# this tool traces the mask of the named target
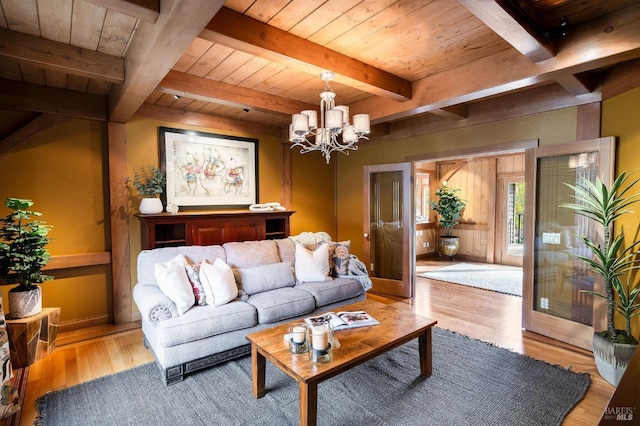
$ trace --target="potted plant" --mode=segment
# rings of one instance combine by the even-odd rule
[[[441,186],[437,189],[435,194],[437,199],[432,202],[432,208],[439,216],[439,224],[445,231],[444,236],[439,236],[438,241],[438,249],[440,254],[448,256],[453,260],[459,249],[459,238],[452,235],[453,228],[458,224],[462,214],[462,211],[466,205],[466,201],[461,199],[457,193],[461,190],[457,188],[452,188],[447,185],[447,181],[443,181]]]
[[[140,213],[145,214],[157,214],[163,212],[163,206],[161,201],[157,196],[163,192],[166,181],[166,177],[162,170],[155,166],[150,166],[146,168],[143,167],[134,169],[134,176],[131,182],[132,186],[136,188],[142,198],[140,205]]]
[[[585,180],[579,185],[565,184],[574,191],[576,203],[564,204],[560,206],[571,209],[578,214],[594,221],[603,227],[602,241],[594,240],[586,236],[578,237],[590,250],[593,256],[573,255],[583,261],[593,272],[602,276],[605,286],[605,294],[589,291],[582,291],[606,300],[607,310],[607,330],[594,332],[593,351],[599,374],[616,387],[636,348],[638,342],[631,329],[632,319],[640,314],[640,287],[637,280],[636,269],[640,268],[640,240],[626,247],[623,228],[615,234],[614,227],[615,221],[624,215],[632,213],[630,206],[640,200],[640,193],[630,193],[631,189],[640,179],[627,183],[628,175],[623,171],[609,188],[597,177],[595,183]],[[614,317],[617,312],[625,319],[625,329],[616,329]]]
[[[18,284],[9,291],[9,304],[10,316],[14,318],[21,318],[38,314],[42,309],[42,303],[41,288],[37,285],[54,278],[51,276],[42,274],[41,269],[50,261],[50,255],[45,247],[51,239],[47,236],[51,227],[41,220],[30,220],[34,217],[42,216],[40,212],[26,210],[34,204],[30,199],[6,198],[5,205],[13,211],[1,220],[2,226],[0,230],[0,277],[9,284]]]

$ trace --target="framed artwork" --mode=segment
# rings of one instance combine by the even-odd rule
[[[258,186],[257,177],[257,148],[258,140],[179,129],[163,127],[159,127],[159,140],[161,160],[161,166],[166,176],[166,190],[162,198],[165,203],[173,202],[179,206],[246,206],[257,203]]]

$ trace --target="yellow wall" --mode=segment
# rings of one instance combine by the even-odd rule
[[[327,232],[335,239],[336,234],[334,181],[335,171],[335,159],[332,159],[330,164],[326,164],[326,161],[319,152],[313,152],[301,155],[297,148],[293,148],[291,153],[292,161],[292,209],[297,212],[292,216],[291,229],[291,234],[295,235],[304,232],[313,232],[322,231]],[[338,182],[338,187],[342,186]]]
[[[632,172],[632,178],[640,179],[640,123],[638,119],[638,110],[640,106],[640,87],[603,102],[602,127],[602,136],[618,136],[616,174],[623,171]],[[617,228],[624,227],[627,245],[638,240],[640,233],[640,204],[636,204],[633,210],[638,213],[628,215],[618,221]],[[632,324],[635,337],[640,337],[640,317],[636,317]],[[617,327],[623,328],[625,323],[618,318]],[[640,192],[640,185],[636,185],[635,191]]]
[[[602,125],[602,136],[618,136],[617,153],[617,165],[616,169],[618,173],[622,171],[635,171],[634,177],[640,178],[640,122],[638,116],[638,112],[640,108],[640,88],[637,88],[603,102]],[[636,223],[639,221],[635,219],[631,222]]]
[[[363,166],[368,165],[404,162],[407,157],[418,155],[450,151],[455,149],[479,147],[535,139],[540,139],[540,146],[576,140],[576,107],[561,110],[524,117],[431,134],[380,144],[361,145],[359,149],[347,157],[340,157],[338,162],[337,177],[338,186],[337,195],[338,225],[337,240],[351,240],[351,251],[359,257],[363,256],[363,185]]]
[[[62,255],[110,251],[105,223],[105,206],[108,201],[103,195],[107,184],[105,156],[106,126],[102,123],[79,120],[72,120],[64,124],[40,133],[19,145],[0,165],[0,197],[2,201],[0,215],[5,216],[10,212],[4,205],[5,198],[10,197],[33,199],[32,209],[43,214],[41,219],[54,227],[49,234],[53,239],[48,246],[51,255]],[[42,284],[44,306],[62,306],[61,320],[65,321],[103,316],[111,310],[110,265],[82,268],[56,273],[56,280]],[[7,301],[7,292],[11,286],[2,286],[3,300]],[[5,301],[4,310],[9,310]]]

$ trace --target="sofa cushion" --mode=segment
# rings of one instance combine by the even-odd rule
[[[312,251],[300,244],[296,242],[295,259],[295,273],[297,282],[320,281],[331,279],[329,275],[330,271],[329,264],[329,246],[326,244],[320,245],[316,250]]]
[[[184,255],[189,262],[198,264],[205,259],[212,264],[218,257],[226,261],[225,251],[221,245],[214,245],[212,246],[194,246],[164,247],[141,251],[137,259],[137,278],[139,283],[158,286],[158,282],[156,281],[154,272],[155,264],[168,261],[180,254]]]
[[[276,322],[282,320],[299,316],[312,312],[315,308],[315,303],[314,298],[310,293],[296,288],[288,287],[255,294],[249,297],[247,302],[256,308],[258,315],[258,322],[262,324]]]
[[[274,240],[277,244],[279,256],[281,261],[289,262],[293,267],[295,263],[295,245],[292,239],[288,238],[284,238],[282,239],[278,239]]]
[[[170,347],[225,333],[236,330],[252,327],[257,324],[257,315],[256,310],[251,304],[236,300],[219,307],[210,306],[195,306],[185,315],[160,322],[156,325],[158,329],[158,344],[162,347]],[[212,353],[216,351],[212,348]]]
[[[258,241],[230,242],[223,245],[226,255],[226,262],[229,266],[237,268],[247,268],[265,265],[280,262],[277,244],[272,240],[262,240]]]
[[[183,315],[186,312],[194,305],[195,301],[194,293],[186,273],[186,268],[187,262],[184,255],[180,254],[169,261],[155,264],[154,274],[161,290],[176,306],[179,315]]]
[[[208,305],[219,306],[226,304],[238,296],[238,290],[232,269],[226,263],[220,259],[216,259],[215,263],[211,264],[203,262],[201,267],[199,276],[205,292]]]
[[[236,268],[234,271],[237,283],[247,295],[250,295],[284,287],[293,287],[295,283],[291,265],[287,262],[281,262],[250,268]]]
[[[364,293],[363,288],[359,281],[347,278],[336,278],[330,281],[312,282],[307,282],[297,285],[296,288],[306,291],[313,295],[317,307],[324,306],[347,299],[358,296]]]

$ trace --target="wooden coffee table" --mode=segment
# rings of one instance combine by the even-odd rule
[[[299,412],[301,425],[315,425],[317,418],[317,392],[318,384],[351,368],[417,338],[419,342],[419,358],[421,375],[426,378],[432,374],[432,328],[437,322],[433,320],[413,314],[402,304],[393,304],[389,305],[369,300],[341,307],[339,311],[365,311],[379,321],[380,325],[335,331],[341,347],[333,352],[333,360],[325,364],[315,364],[310,361],[307,354],[292,354],[283,338],[287,331],[287,323],[247,335],[247,339],[251,342],[253,394],[257,399],[265,395],[265,372],[267,359],[298,382],[300,394]]]

